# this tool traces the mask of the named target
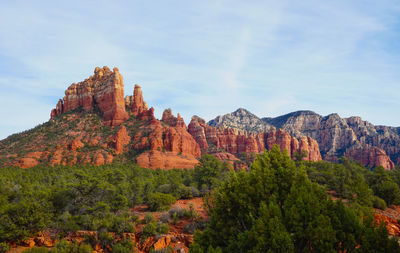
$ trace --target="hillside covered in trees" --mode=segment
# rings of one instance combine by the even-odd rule
[[[400,250],[397,237],[390,236],[384,225],[379,226],[374,220],[373,207],[383,209],[391,205],[400,204],[400,170],[387,171],[378,167],[372,171],[345,158],[338,164],[326,162],[293,161],[276,146],[272,150],[259,155],[249,169],[235,172],[230,164],[222,162],[210,155],[203,156],[193,170],[155,170],[142,168],[133,163],[115,164],[99,166],[38,166],[30,169],[2,168],[0,172],[0,237],[3,251],[11,245],[20,245],[44,230],[52,230],[57,236],[53,251],[65,246],[88,249],[92,248],[115,252],[128,252],[143,245],[150,238],[168,234],[171,226],[181,219],[188,219],[184,233],[192,234],[197,230],[191,252],[363,252],[396,252]],[[188,199],[202,196],[207,214],[204,218],[190,208],[178,211],[170,208],[178,199]],[[94,231],[96,236],[85,236],[79,241],[70,240],[70,235],[82,231]],[[147,207],[148,215],[140,218],[135,208],[143,205]],[[156,219],[152,218],[151,212],[159,212]],[[119,247],[128,251],[118,251]],[[134,237],[126,236],[135,233]]]

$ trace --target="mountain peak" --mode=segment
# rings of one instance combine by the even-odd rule
[[[208,122],[209,125],[218,128],[231,128],[235,129],[254,133],[265,132],[270,130],[271,126],[265,123],[258,117],[249,111],[243,108],[238,108],[237,110],[231,113],[216,117],[216,118]]]

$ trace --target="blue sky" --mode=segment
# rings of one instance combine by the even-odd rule
[[[400,4],[399,0],[359,1],[338,0],[316,1],[307,0],[299,1],[219,1],[17,1],[2,1],[0,11],[0,138],[28,129],[49,119],[50,111],[71,83],[80,81],[91,75],[96,66],[117,66],[124,77],[126,95],[132,94],[134,83],[142,85],[145,101],[155,108],[156,116],[160,117],[165,108],[172,108],[174,113],[180,112],[187,122],[195,114],[209,120],[218,115],[228,113],[242,106],[261,117],[272,117],[298,110],[312,110],[323,115],[335,112],[344,117],[356,115],[375,124],[400,126]]]

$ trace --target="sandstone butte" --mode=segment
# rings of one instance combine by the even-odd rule
[[[89,164],[99,165],[111,163],[117,159],[125,159],[130,152],[136,153],[136,162],[141,166],[148,168],[193,168],[198,162],[197,158],[206,153],[213,153],[217,158],[233,162],[239,160],[237,155],[243,152],[260,153],[276,144],[293,157],[297,152],[305,151],[307,155],[306,160],[316,161],[322,159],[317,142],[309,137],[294,138],[282,130],[275,130],[254,135],[232,129],[210,127],[201,118],[194,116],[188,127],[179,113],[175,118],[170,109],[165,110],[160,121],[154,117],[154,108],[149,108],[143,99],[143,95],[140,85],[135,85],[133,95],[124,97],[124,85],[122,76],[116,67],[112,71],[107,67],[94,69],[94,75],[79,83],[74,83],[68,87],[63,98],[58,101],[56,108],[51,111],[51,120],[47,123],[53,126],[58,136],[49,143],[50,137],[45,134],[24,133],[20,136],[29,138],[35,145],[17,143],[8,138],[2,141],[8,145],[0,145],[0,160],[1,166],[18,166],[24,168],[32,167],[42,163],[47,163],[53,166],[58,165]],[[96,112],[101,118],[102,124],[94,124],[90,112]],[[25,151],[21,154],[12,153],[16,151],[3,146],[14,147],[18,146]],[[56,131],[65,130],[63,134]],[[2,157],[4,153],[8,155]]]

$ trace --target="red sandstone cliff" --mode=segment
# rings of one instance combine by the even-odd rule
[[[135,85],[133,95],[124,98],[124,89],[123,78],[116,67],[112,72],[108,67],[98,68],[94,70],[94,75],[83,81],[69,86],[66,91],[63,99],[58,102],[56,108],[52,110],[50,121],[32,130],[20,134],[20,138],[9,138],[0,143],[0,166],[19,166],[23,168],[31,167],[43,163],[47,163],[53,166],[60,165],[87,164],[100,165],[110,163],[115,160],[122,161],[137,156],[137,163],[143,167],[156,168],[191,168],[198,163],[197,157],[201,156],[200,147],[187,131],[187,127],[182,118],[173,116],[170,109],[165,111],[161,122],[154,117],[154,108],[149,109],[143,98],[143,93],[139,85]],[[22,141],[26,139],[32,140],[29,142]]]
[[[368,145],[364,145],[366,146],[355,147],[349,148],[351,149],[346,150],[345,156],[350,157],[356,160],[356,161],[360,161],[364,166],[370,166],[374,167],[381,166],[388,170],[391,170],[395,168],[395,165],[391,159],[387,156],[385,151],[379,148],[370,146]]]
[[[119,124],[127,119],[128,115],[125,110],[124,91],[123,77],[122,76],[117,68],[114,68],[112,72],[107,66],[102,68],[97,67],[93,73],[95,74],[82,82],[72,84],[66,91],[63,99],[58,101],[56,108],[51,111],[51,117],[52,119],[60,114],[78,109],[80,107],[85,111],[92,111],[97,107],[102,113],[105,124],[114,126]]]
[[[176,118],[170,109],[164,110],[161,121],[154,118],[154,107],[149,109],[143,98],[143,93],[140,85],[135,85],[132,96],[123,97],[124,93],[123,78],[116,67],[112,72],[108,67],[98,68],[94,70],[94,75],[83,81],[69,86],[63,99],[58,102],[56,108],[52,110],[50,121],[32,130],[20,134],[18,138],[8,138],[0,143],[0,165],[5,166],[19,166],[25,168],[47,163],[53,166],[60,165],[89,164],[100,165],[117,161],[136,160],[140,166],[151,168],[191,168],[198,163],[197,159],[203,153],[211,152],[222,159],[226,158],[231,161],[238,161],[237,155],[243,153],[261,153],[265,148],[270,149],[272,145],[277,144],[292,156],[297,152],[307,151],[306,159],[315,161],[321,159],[317,143],[309,137],[295,138],[284,132],[275,130],[258,134],[249,134],[244,131],[238,131],[230,128],[220,129],[207,125],[204,120],[194,116],[188,128],[179,113]]]
[[[191,168],[198,163],[197,157],[201,156],[200,147],[193,138],[187,131],[186,125],[178,113],[178,117],[173,116],[171,110],[169,109],[164,111],[162,121],[151,121],[150,127],[151,131],[149,137],[142,137],[143,132],[140,133],[134,138],[142,140],[133,148],[140,149],[150,149],[150,150],[141,154],[137,159],[137,163],[141,166],[149,168],[164,168],[168,169],[175,168]]]
[[[286,150],[290,156],[294,157],[295,153],[307,152],[306,160],[316,161],[321,160],[321,155],[319,151],[318,143],[310,137],[302,137],[298,139],[293,137],[281,130],[277,131],[273,129],[272,131],[256,134],[249,134],[246,132],[228,128],[217,128],[207,125],[204,120],[194,115],[188,127],[189,132],[198,143],[203,153],[219,151],[223,151],[234,154],[238,154],[243,152],[252,153],[259,153],[266,149],[271,149],[274,144],[279,145],[282,151]]]

